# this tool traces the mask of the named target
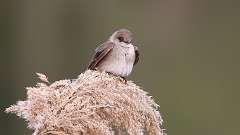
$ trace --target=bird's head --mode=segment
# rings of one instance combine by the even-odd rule
[[[111,35],[109,40],[112,42],[117,43],[121,43],[122,45],[122,43],[127,45],[132,43],[132,34],[129,30],[125,29],[122,29],[118,30]]]

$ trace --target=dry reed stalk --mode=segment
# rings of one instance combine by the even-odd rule
[[[39,78],[43,81],[43,83],[39,83],[34,87],[27,88],[27,99],[24,101],[18,101],[17,104],[6,109],[6,112],[16,113],[19,116],[25,119],[28,123],[28,127],[35,130],[34,135],[164,135],[163,130],[161,127],[163,121],[159,112],[158,113],[159,106],[152,100],[150,96],[137,85],[130,81],[126,83],[120,78],[103,72],[91,71],[89,70],[79,75],[77,79],[73,81],[69,80],[61,80],[50,84],[46,76],[38,73]]]

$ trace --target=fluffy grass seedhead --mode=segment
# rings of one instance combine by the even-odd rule
[[[162,123],[162,119],[158,111],[159,107],[151,98],[149,95],[138,86],[131,81],[125,82],[122,78],[107,74],[107,73],[88,70],[80,75],[76,80],[62,80],[49,84],[46,75],[38,74],[43,83],[39,83],[34,87],[27,88],[27,99],[24,101],[18,101],[17,104],[6,109],[6,112],[16,113],[19,116],[25,119],[28,123],[28,127],[35,130],[34,135],[163,135],[163,130],[161,127]]]

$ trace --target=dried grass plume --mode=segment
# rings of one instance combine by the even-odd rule
[[[39,78],[43,81],[43,83],[39,83],[34,87],[27,87],[27,99],[24,101],[18,101],[17,105],[13,105],[5,110],[7,112],[15,113],[19,116],[25,119],[28,123],[28,127],[35,131],[32,135],[163,135],[163,130],[161,127],[162,123],[162,119],[158,111],[159,107],[146,92],[141,89],[137,85],[130,81],[126,83],[119,77],[95,71],[89,70],[79,75],[77,79],[73,81],[69,80],[61,80],[50,84],[46,76],[38,73]]]

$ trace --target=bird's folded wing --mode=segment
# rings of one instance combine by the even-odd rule
[[[114,46],[114,43],[110,42],[106,42],[104,43],[97,48],[96,47],[94,55],[88,67],[88,69],[93,70],[97,67],[106,56],[110,53]]]
[[[135,54],[135,58],[134,65],[136,65],[137,64],[139,60],[139,56],[140,54],[137,46],[134,46]]]

